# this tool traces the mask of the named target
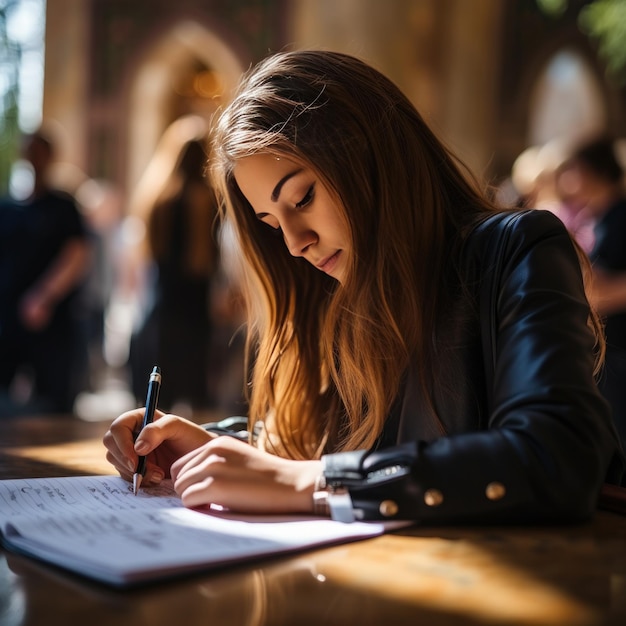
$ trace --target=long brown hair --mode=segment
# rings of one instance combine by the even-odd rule
[[[275,451],[294,458],[309,458],[327,451],[367,448],[378,438],[409,361],[417,355],[422,387],[428,399],[434,386],[430,365],[435,357],[435,322],[458,289],[456,253],[465,234],[494,207],[467,170],[432,132],[411,103],[389,79],[360,60],[342,53],[322,51],[298,51],[276,54],[266,59],[245,77],[238,93],[215,126],[212,169],[214,185],[222,195],[227,216],[235,225],[246,266],[250,354],[253,364],[250,392],[250,419],[266,421]],[[301,258],[293,258],[272,229],[258,221],[236,183],[233,172],[237,160],[260,152],[288,158],[312,169],[335,197],[349,228],[353,253],[346,278],[342,286]]]
[[[145,223],[146,235],[142,252],[149,258],[160,262],[171,254],[172,238],[172,223],[178,210],[185,213],[184,249],[181,258],[181,268],[187,276],[202,279],[208,277],[215,271],[218,259],[218,249],[215,237],[215,224],[218,212],[215,193],[208,183],[205,170],[208,146],[208,129],[206,121],[197,115],[188,115],[177,119],[165,130],[154,154],[131,199],[129,213],[138,217]]]

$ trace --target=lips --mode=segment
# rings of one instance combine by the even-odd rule
[[[325,258],[321,262],[316,265],[317,268],[327,273],[330,273],[336,264],[340,254],[341,254],[341,250],[339,250],[330,256]]]

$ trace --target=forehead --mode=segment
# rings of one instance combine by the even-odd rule
[[[241,175],[248,175],[254,172],[259,172],[268,175],[272,175],[286,168],[303,167],[297,164],[295,160],[270,153],[263,152],[240,158],[235,162],[234,171],[236,179]]]
[[[252,195],[267,194],[269,190],[270,197],[276,185],[287,177],[292,177],[305,170],[304,166],[292,160],[267,153],[262,153],[242,158],[236,162],[233,172],[237,184],[243,193],[249,199],[248,192]]]

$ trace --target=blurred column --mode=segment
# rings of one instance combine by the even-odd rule
[[[448,31],[445,37],[444,64],[445,79],[444,90],[445,96],[442,100],[443,114],[442,121],[452,146],[479,176],[484,174],[494,153],[493,121],[495,117],[495,107],[501,58],[502,14],[505,3],[500,0],[480,0],[476,1],[458,0],[447,0],[449,14]]]
[[[43,116],[44,123],[54,121],[60,126],[64,134],[62,138],[60,160],[74,165],[83,170],[87,170],[85,149],[87,80],[90,75],[89,67],[90,53],[88,37],[89,30],[90,2],[86,0],[47,0]]]
[[[369,62],[391,78],[409,97],[424,117],[479,175],[490,163],[493,152],[492,134],[498,71],[500,66],[501,24],[504,3],[500,0],[304,0],[296,0],[292,9],[294,41],[298,42],[298,47],[323,47],[355,55]]]

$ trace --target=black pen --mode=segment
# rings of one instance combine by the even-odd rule
[[[161,369],[155,365],[149,379],[144,416],[142,425],[142,429],[153,421],[155,412],[157,406],[161,383]],[[135,495],[137,494],[143,478],[145,476],[146,460],[146,456],[139,456],[137,468],[133,476],[133,490]]]

